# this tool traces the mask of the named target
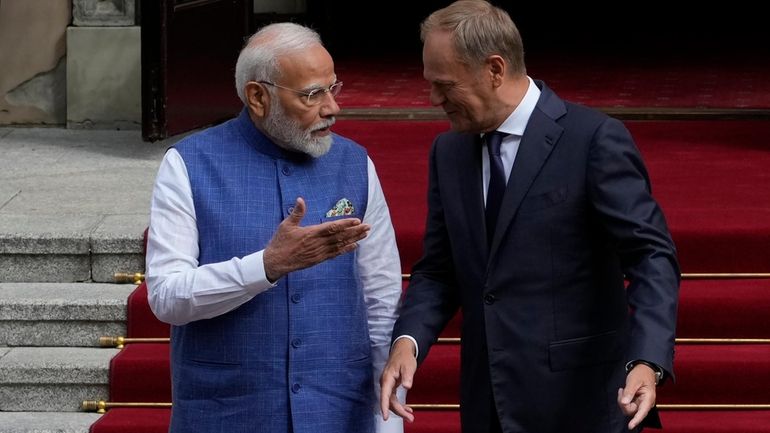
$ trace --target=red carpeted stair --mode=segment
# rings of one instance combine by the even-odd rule
[[[541,53],[527,57],[527,70],[532,77],[543,80],[564,99],[598,108],[623,107],[666,108],[694,108],[767,109],[770,105],[770,81],[767,77],[770,66],[770,58],[763,56],[728,56],[718,53],[708,56],[674,56],[650,58],[625,56],[616,58],[601,56]],[[344,82],[344,90],[337,99],[343,109],[378,108],[429,108],[429,86],[422,76],[422,66],[418,56],[408,58],[344,59],[336,63],[337,77]]]
[[[680,254],[683,273],[770,272],[770,121],[682,121],[648,122],[627,122],[648,165],[655,194],[663,207]],[[336,131],[365,144],[376,165],[390,207],[405,273],[419,256],[426,209],[427,157],[433,136],[448,127],[446,122],[381,121],[343,120],[336,125]],[[659,404],[770,404],[770,344],[677,344],[675,364],[678,383],[666,383],[660,390]],[[770,279],[705,278],[682,281],[677,334],[681,338],[770,338]],[[111,363],[111,402],[170,402],[168,344],[129,344]],[[661,413],[666,433],[770,432],[770,410],[668,410]],[[415,404],[457,404],[459,347],[455,342],[434,345],[416,380],[408,402]],[[169,409],[130,408],[111,409],[91,428],[93,433],[159,433],[167,431]],[[168,337],[169,327],[157,321],[147,307],[145,286],[141,285],[129,298],[128,337]],[[459,418],[456,410],[423,410],[417,410],[417,422],[407,426],[407,433],[459,433]],[[450,324],[443,337],[459,338],[459,317]]]

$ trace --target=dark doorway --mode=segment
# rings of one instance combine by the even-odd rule
[[[219,122],[237,114],[242,104],[238,98],[234,88],[234,70],[237,57],[250,30],[251,0],[141,0],[142,52],[142,86],[143,138],[151,142],[171,135]]]

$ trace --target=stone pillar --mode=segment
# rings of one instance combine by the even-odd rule
[[[141,48],[140,27],[136,26],[135,0],[73,0],[73,24],[67,31],[68,58],[67,63],[67,128],[118,129],[141,129]]]

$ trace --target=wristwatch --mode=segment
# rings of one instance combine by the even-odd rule
[[[653,370],[655,375],[655,385],[657,386],[663,378],[664,373],[662,368],[650,362],[642,360],[634,360],[626,364],[626,373],[628,373],[637,365],[642,364],[647,366]]]

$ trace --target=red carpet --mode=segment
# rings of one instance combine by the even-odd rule
[[[665,433],[767,433],[770,422],[770,411],[665,411],[661,413]],[[118,409],[111,410],[92,426],[92,433],[120,432],[141,433],[167,433],[171,410],[165,409]],[[414,423],[405,423],[405,433],[460,433],[459,413],[455,411],[418,411]]]
[[[137,409],[119,408],[111,409],[91,426],[90,433],[108,433],[112,432],[131,433],[167,433],[170,420],[171,411],[168,409],[157,409],[141,408]]]
[[[117,355],[111,360],[110,369],[110,400],[114,402],[171,402],[171,394],[170,365],[169,356],[169,344],[144,344],[129,344]]]
[[[528,74],[534,78],[543,80],[564,99],[594,107],[704,108],[770,108],[770,59],[762,58],[689,57],[665,60],[631,59],[592,58],[588,56],[570,57],[560,55],[541,59],[528,58]],[[422,78],[422,66],[420,57],[373,60],[342,60],[335,65],[338,78],[344,82],[344,90],[337,99],[342,108],[430,108],[428,83]]]
[[[675,370],[678,379],[675,384],[667,383],[659,389],[658,403],[717,404],[753,404],[770,402],[770,371],[767,367],[770,363],[770,345],[680,345],[676,347]],[[409,392],[408,401],[414,404],[459,404],[459,378],[457,372],[459,368],[459,346],[447,344],[433,345],[428,356],[416,375],[413,389]]]
[[[770,338],[770,279],[747,279],[745,280],[683,280],[680,290],[680,299],[678,315],[677,336],[683,338]]]
[[[683,272],[770,272],[770,254],[766,254],[770,239],[770,145],[770,121],[635,121],[627,123],[646,161],[652,181],[653,193],[664,209],[679,252]],[[389,205],[398,240],[404,272],[409,272],[412,263],[419,258],[426,211],[427,155],[436,132],[448,129],[448,122],[373,121],[343,120],[335,125],[335,132],[348,136],[365,145],[376,165]]]
[[[146,282],[143,282],[129,295],[127,309],[127,337],[134,338],[168,338],[170,334],[170,326],[157,320],[149,307],[147,299],[147,287]]]
[[[770,121],[669,121],[665,122],[628,122],[650,170],[654,193],[664,209],[676,243],[684,272],[770,272],[770,146]],[[375,121],[342,120],[334,130],[365,144],[375,163],[390,207],[405,273],[419,257],[426,210],[427,155],[434,135],[448,128],[447,122]],[[659,403],[770,404],[770,344],[763,344],[677,345],[675,365],[678,383],[666,383],[660,390]],[[770,279],[685,280],[681,288],[678,336],[686,338],[769,338],[770,321]],[[112,360],[110,385],[112,402],[170,402],[168,344],[131,344]],[[671,410],[661,414],[666,432],[684,433],[770,432],[770,410],[692,411]],[[457,344],[436,344],[419,373],[409,399],[410,403],[457,403],[459,357]],[[112,409],[92,427],[92,433],[159,433],[167,431],[169,409]],[[129,298],[128,337],[168,337],[169,327],[157,321],[147,306],[145,285],[139,286]],[[417,412],[417,422],[407,426],[407,433],[459,433],[459,419],[457,411],[426,411]],[[442,336],[459,338],[460,317],[450,324]]]

